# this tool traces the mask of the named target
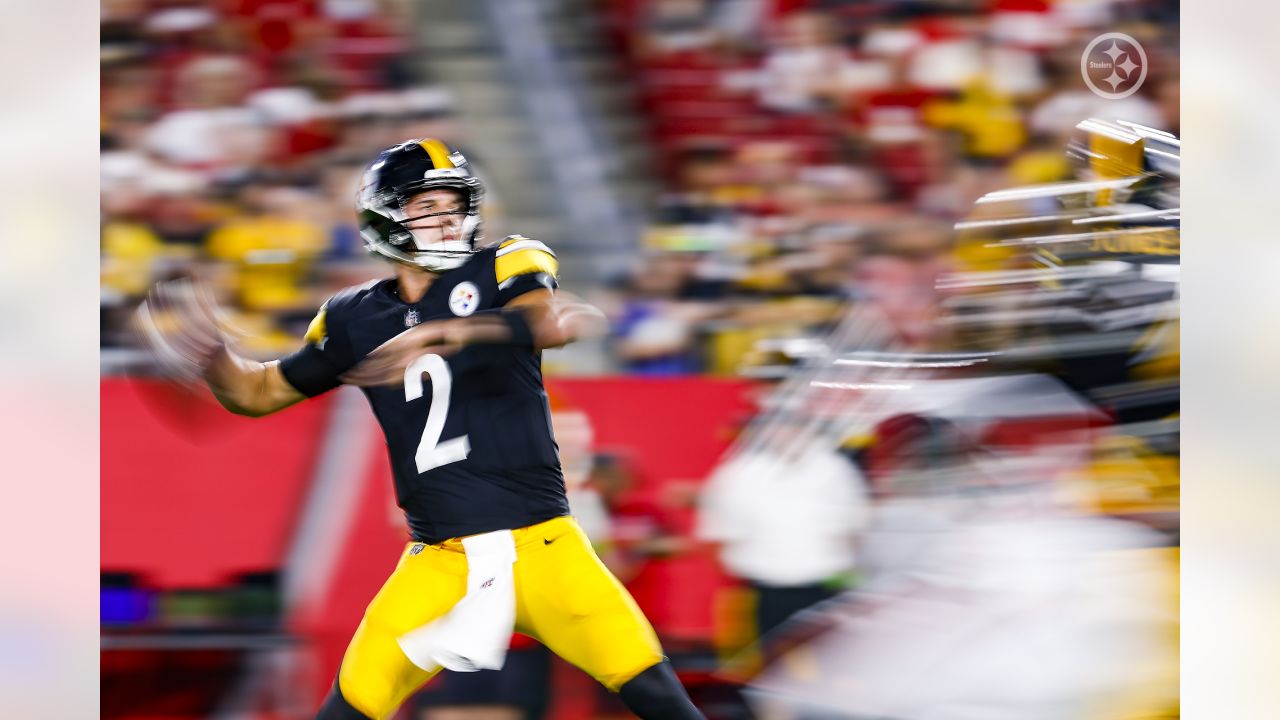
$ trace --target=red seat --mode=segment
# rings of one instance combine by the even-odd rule
[[[741,127],[741,122],[738,118],[730,117],[713,117],[661,117],[655,118],[655,128],[660,137],[700,135],[716,135],[733,132]]]
[[[660,117],[667,118],[705,118],[709,117],[730,118],[749,118],[755,116],[757,112],[754,104],[737,100],[710,98],[701,100],[684,100],[667,102],[657,107],[655,114]]]
[[[645,71],[657,70],[719,69],[723,64],[721,60],[715,53],[698,51],[681,52],[648,56],[637,60],[636,64]]]

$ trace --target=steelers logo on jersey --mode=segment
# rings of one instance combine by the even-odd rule
[[[450,309],[457,317],[469,316],[477,310],[480,304],[480,293],[476,285],[470,282],[462,282],[453,288],[448,301]]]

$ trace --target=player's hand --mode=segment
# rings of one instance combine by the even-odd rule
[[[594,305],[573,294],[561,291],[557,293],[551,303],[554,320],[564,335],[572,341],[601,338],[609,333],[609,324],[604,313]]]
[[[217,352],[226,346],[228,339],[224,322],[211,293],[207,288],[188,278],[159,284],[150,291],[135,313],[133,325],[141,344],[150,350],[158,364],[177,379],[188,381],[199,380]]]
[[[363,360],[341,376],[341,380],[347,384],[367,387],[402,384],[407,367],[426,352],[446,356],[459,351],[469,340],[468,323],[460,320],[438,320],[425,322],[401,333],[370,352]]]
[[[510,302],[506,307],[523,309],[534,338],[535,347],[539,350],[557,348],[582,339],[600,337],[607,333],[608,324],[603,313],[592,305],[569,293],[538,290],[521,295]]]

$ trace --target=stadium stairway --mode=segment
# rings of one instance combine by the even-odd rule
[[[505,75],[501,52],[481,3],[424,0],[413,4],[416,15],[415,38],[420,49],[421,74],[448,88],[454,99],[460,145],[479,168],[491,191],[491,200],[498,206],[497,221],[486,230],[491,238],[518,232],[536,238],[554,239],[565,234],[550,189],[539,169],[541,154],[513,85]]]
[[[547,12],[545,19],[550,34],[573,78],[577,81],[602,143],[608,152],[609,179],[615,195],[629,212],[641,215],[651,206],[659,191],[653,153],[641,107],[635,79],[625,66],[619,50],[605,26],[601,3],[594,0],[546,0]]]
[[[486,10],[486,4],[426,0],[415,5],[418,20],[415,32],[423,57],[423,74],[449,89],[455,98],[459,127],[464,129],[463,143],[481,163],[505,217],[490,233],[496,235],[518,232],[550,242],[561,255],[565,285],[581,289],[602,281],[606,272],[626,269],[616,258],[631,253],[643,213],[656,191],[650,154],[646,150],[634,91],[605,33],[599,8],[587,0],[536,0],[537,17],[552,48],[551,54],[592,137],[591,145],[604,170],[606,190],[619,203],[626,231],[588,236],[579,228],[576,232],[553,193],[556,187],[544,163],[557,150],[548,147],[516,79],[504,64],[503,39],[493,13],[513,10],[500,4]]]

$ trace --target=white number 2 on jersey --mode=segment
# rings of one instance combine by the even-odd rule
[[[470,452],[469,437],[465,435],[442,442],[440,440],[449,408],[451,389],[451,372],[445,360],[439,355],[425,354],[414,361],[406,368],[404,381],[406,402],[421,398],[424,393],[422,374],[430,375],[433,393],[424,430],[415,456],[417,469],[421,473],[448,464],[466,459]]]

